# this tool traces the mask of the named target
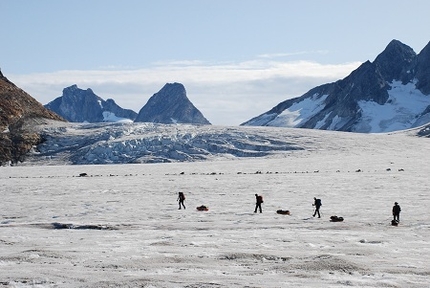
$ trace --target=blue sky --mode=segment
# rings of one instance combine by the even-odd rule
[[[328,0],[324,1],[252,0],[193,0],[133,0],[76,0],[72,1],[50,0],[1,0],[0,5],[0,23],[2,30],[0,48],[0,68],[6,77],[44,104],[62,95],[62,88],[75,84],[84,89],[90,88],[103,99],[112,98],[121,106],[138,112],[148,99],[168,82],[181,82],[187,90],[187,95],[194,104],[214,125],[237,125],[268,110],[283,100],[301,95],[315,86],[345,77],[362,62],[374,59],[392,39],[398,39],[419,53],[430,40],[430,1],[424,0],[401,1],[395,0],[352,1]]]

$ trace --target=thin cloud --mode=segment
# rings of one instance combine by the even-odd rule
[[[294,56],[311,55],[320,54],[318,55],[323,55],[328,54],[328,50],[317,50],[315,51],[301,51],[293,52],[279,53],[261,54],[256,57],[261,58],[272,59],[277,58],[282,58]]]

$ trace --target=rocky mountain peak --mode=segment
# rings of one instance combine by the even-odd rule
[[[118,106],[113,100],[109,101],[105,101],[100,97],[98,96],[89,88],[85,90],[81,89],[75,84],[63,89],[63,95],[57,98],[45,105],[45,107],[55,112],[71,122],[105,122],[128,121],[132,121],[136,118],[137,113],[129,109],[124,109]]]
[[[166,83],[159,92],[154,94],[142,108],[136,118],[135,122],[152,122],[168,124],[175,123],[202,124],[211,124],[191,102],[187,97],[185,88],[183,84],[174,82],[176,83]]]
[[[417,88],[421,90],[422,92],[426,94],[430,94],[430,41],[421,51],[418,55],[416,60],[416,64],[414,68],[416,74],[415,76],[418,81],[417,86]]]
[[[159,92],[154,94],[150,99],[147,104],[152,106],[156,106],[162,104],[165,108],[169,107],[174,104],[183,101],[189,101],[186,95],[186,91],[184,85],[180,83],[166,83]]]
[[[419,126],[430,122],[430,48],[428,44],[417,56],[413,49],[397,40],[393,40],[387,46],[384,51],[377,56],[374,62],[366,61],[346,77],[333,83],[329,83],[316,87],[299,97],[283,101],[272,109],[242,124],[253,126],[274,126],[331,130],[367,133],[395,131]]]
[[[162,97],[167,96],[169,99],[174,100],[178,100],[184,97],[186,97],[186,91],[184,85],[180,83],[175,82],[173,83],[166,83],[162,88],[157,94],[159,95],[156,95]]]
[[[68,96],[75,95],[77,92],[84,91],[82,90],[75,84],[72,85],[63,89],[63,96],[67,97]]]
[[[95,94],[92,89],[88,88],[85,90],[80,88],[75,84],[72,85],[63,89],[63,95],[61,95],[65,98],[73,99],[76,98],[83,98],[87,97],[96,99],[101,98]]]
[[[378,55],[373,63],[378,68],[379,72],[384,80],[390,82],[395,79],[398,80],[408,81],[411,79],[403,79],[406,71],[410,66],[416,56],[416,54],[412,48],[408,46],[397,40],[392,40],[387,46],[383,52]]]

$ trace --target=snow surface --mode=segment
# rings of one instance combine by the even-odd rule
[[[275,153],[267,156],[184,163],[101,165],[20,166],[0,168],[1,193],[0,220],[0,282],[3,287],[268,287],[428,287],[430,271],[430,217],[428,211],[430,204],[430,166],[428,162],[430,151],[430,139],[416,137],[414,130],[388,134],[360,134],[300,129],[268,128],[263,130],[245,129],[241,132],[250,136],[263,131],[270,140],[286,136],[304,149]],[[390,226],[391,208],[395,200],[402,208],[399,227]],[[314,196],[322,199],[322,219],[312,218]],[[263,213],[254,214],[255,192],[264,196]],[[177,191],[185,191],[187,210],[178,210]],[[329,222],[331,215],[344,216],[344,222]],[[278,209],[290,209],[291,216],[275,214]],[[209,206],[209,212],[198,212],[195,208],[201,205]],[[79,177],[82,172],[88,176]]]
[[[388,90],[389,97],[386,104],[382,105],[372,101],[361,101],[358,103],[362,111],[362,123],[359,125],[368,129],[364,130],[371,133],[388,132],[406,129],[416,126],[414,124],[417,120],[416,116],[423,112],[426,107],[430,105],[430,97],[423,94],[416,87],[414,82],[408,83],[405,85],[400,82],[402,81],[394,81],[390,85],[392,89]]]
[[[132,120],[127,118],[117,117],[113,112],[107,111],[105,111],[102,113],[103,117],[103,121],[106,122],[116,122],[127,123],[131,123],[134,121]]]
[[[267,124],[267,126],[284,127],[299,127],[303,123],[307,121],[314,115],[320,112],[325,107],[324,102],[329,95],[322,95],[320,98],[318,94],[314,94],[312,98],[307,98],[297,103],[294,103],[290,108],[286,109],[281,113],[273,120]]]

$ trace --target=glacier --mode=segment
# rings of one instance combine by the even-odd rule
[[[363,130],[372,133],[389,132],[407,129],[411,127],[417,127],[420,123],[421,125],[420,118],[416,116],[423,112],[423,107],[428,107],[430,104],[430,97],[423,94],[420,90],[416,89],[416,80],[403,85],[401,81],[394,81],[389,84],[390,88],[388,91],[389,97],[386,103],[381,105],[373,101],[359,101],[358,103],[362,112],[362,121],[358,124],[359,130]]]
[[[43,143],[34,148],[26,161],[33,164],[42,162],[73,164],[108,164],[131,163],[153,163],[188,162],[219,159],[232,159],[244,157],[261,157],[305,149],[300,145],[296,144],[290,130],[266,127],[236,127],[205,125],[169,124],[151,123],[128,123],[124,122],[110,123],[65,123],[53,121],[41,128]]]

